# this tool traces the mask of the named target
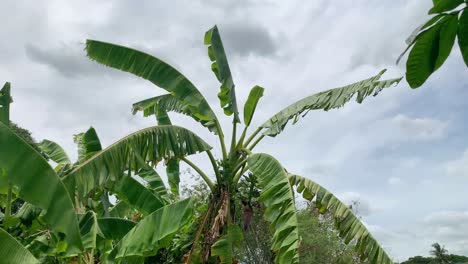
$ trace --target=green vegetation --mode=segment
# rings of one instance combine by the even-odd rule
[[[458,44],[465,63],[468,67],[468,19],[467,2],[462,0],[433,0],[433,7],[429,10],[428,14],[434,16],[422,25],[415,29],[414,33],[407,39],[408,47],[398,58],[397,63],[406,52],[411,48],[406,65],[406,80],[412,88],[419,88],[435,71],[441,67],[451,52],[456,39],[458,39]]]
[[[142,263],[146,262],[223,263],[236,263],[240,260],[258,258],[255,248],[260,248],[265,262],[298,263],[300,257],[314,258],[307,254],[300,256],[301,248],[313,245],[301,242],[301,229],[312,227],[296,209],[293,187],[321,213],[332,219],[339,235],[343,244],[351,244],[361,258],[371,263],[394,263],[353,212],[332,194],[313,181],[288,173],[278,161],[268,154],[254,153],[254,148],[266,137],[274,137],[282,132],[291,119],[295,123],[311,110],[329,110],[341,107],[356,95],[358,102],[398,83],[401,79],[379,80],[384,72],[358,82],[305,97],[280,111],[249,134],[249,127],[265,89],[257,85],[252,89],[244,106],[243,119],[239,116],[234,83],[218,29],[214,27],[204,35],[212,70],[220,83],[218,97],[223,111],[232,121],[230,142],[225,139],[226,132],[211,107],[195,85],[173,67],[157,58],[134,49],[94,40],[87,40],[86,49],[89,58],[104,65],[133,74],[149,81],[169,93],[133,104],[133,112],[156,117],[158,125],[136,131],[104,149],[94,128],[74,136],[78,149],[78,159],[73,163],[60,145],[47,139],[38,144],[40,150],[23,139],[9,125],[10,86],[8,82],[0,92],[0,144],[5,151],[0,152],[2,184],[1,193],[7,195],[1,229],[11,234],[2,242],[13,245],[8,257],[14,262],[73,263]],[[211,146],[191,131],[173,125],[169,116],[170,111],[189,116],[218,137],[222,157],[214,157]],[[192,168],[203,179],[207,193],[200,198],[192,197],[184,199],[179,195],[180,169],[181,162]],[[211,165],[213,172],[207,173],[186,157],[198,153],[205,153],[207,164]],[[17,213],[12,213],[11,208],[13,194],[25,202]],[[165,167],[169,185],[165,185],[154,168],[159,164]],[[253,218],[259,219],[261,214],[262,229],[254,231],[251,224]],[[262,231],[262,238],[269,238],[259,243],[252,235]],[[111,196],[117,197],[117,203],[111,204]],[[320,216],[312,213],[311,218]],[[214,180],[207,175],[215,175]]]
[[[468,257],[464,256],[449,254],[447,250],[442,246],[438,243],[434,243],[432,245],[433,249],[429,253],[434,257],[427,257],[417,256],[409,258],[408,260],[401,263],[402,264],[449,264],[447,263],[454,264],[459,264],[468,263]]]
[[[315,202],[307,202],[305,208],[299,209],[297,215],[298,219],[299,233],[301,240],[299,250],[299,254],[301,263],[363,264],[370,262],[365,261],[361,261],[354,249],[356,243],[352,242],[347,244],[339,235],[335,227],[334,215],[329,211],[321,214]],[[263,217],[265,209],[259,201],[260,191],[251,183],[255,181],[254,175],[250,174],[240,182],[239,195],[242,201],[240,205],[244,209],[238,214],[242,220],[243,228],[244,243],[237,253],[237,258],[244,263],[251,263],[255,264],[270,263],[274,262],[274,252],[271,251],[271,234],[268,227],[268,223]],[[201,213],[206,212],[207,208],[206,204],[209,191],[208,187],[195,176],[191,176],[196,180],[196,184],[190,187],[184,187],[181,193],[185,196],[194,197],[197,210]],[[249,203],[253,207],[248,207]]]

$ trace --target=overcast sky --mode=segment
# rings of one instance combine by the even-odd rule
[[[431,1],[411,0],[376,1],[365,0],[265,1],[242,0],[176,1],[40,1],[2,0],[2,24],[0,28],[0,79],[12,82],[12,120],[31,131],[37,140],[47,138],[63,145],[72,157],[76,157],[72,135],[84,131],[91,126],[95,127],[105,147],[129,133],[155,124],[154,119],[131,114],[130,109],[133,102],[164,93],[164,91],[143,80],[88,61],[83,50],[85,39],[90,38],[118,43],[143,50],[165,60],[177,68],[196,84],[227,126],[230,121],[219,110],[217,96],[219,85],[211,70],[203,40],[204,32],[215,24],[219,26],[233,74],[239,106],[241,110],[251,87],[257,84],[266,88],[252,127],[259,125],[282,108],[305,96],[373,76],[384,68],[389,69],[383,78],[392,78],[404,75],[404,62],[396,67],[395,60],[405,47],[404,41],[414,28],[426,20]],[[374,235],[396,261],[415,255],[427,255],[432,243],[440,242],[452,253],[468,255],[468,143],[466,119],[468,115],[468,74],[457,46],[443,67],[421,88],[412,91],[405,82],[359,104],[353,102],[340,109],[327,112],[311,112],[295,126],[288,126],[285,132],[275,138],[267,138],[256,149],[260,152],[268,152],[280,160],[289,171],[311,178],[331,190],[345,201],[360,200],[360,213]],[[217,146],[216,138],[190,119],[173,115],[173,120],[204,136],[210,144]],[[193,158],[201,162],[205,156]]]

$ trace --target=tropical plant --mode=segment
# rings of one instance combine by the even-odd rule
[[[272,248],[277,263],[298,263],[298,249],[300,241],[293,190],[292,186],[299,185],[307,198],[316,195],[321,212],[332,211],[341,234],[348,241],[357,240],[359,252],[373,263],[393,263],[388,256],[366,229],[350,210],[331,194],[317,184],[295,176],[289,177],[285,170],[278,161],[268,154],[252,153],[255,147],[265,136],[274,137],[282,132],[291,119],[295,123],[311,110],[328,110],[341,107],[355,96],[360,104],[367,96],[376,95],[384,89],[398,83],[401,79],[380,80],[385,70],[369,78],[352,84],[314,94],[296,102],[280,111],[247,136],[248,130],[258,103],[265,89],[259,86],[253,87],[244,106],[243,118],[240,117],[236,99],[235,86],[218,29],[216,25],[206,33],[204,41],[207,46],[212,70],[220,83],[219,100],[224,113],[232,118],[231,142],[228,147],[225,142],[225,132],[211,107],[196,86],[176,69],[158,58],[131,48],[95,40],[86,40],[86,51],[89,58],[101,64],[133,74],[149,81],[169,93],[144,100],[133,105],[133,113],[143,112],[144,116],[155,116],[159,126],[152,129],[159,131],[152,137],[153,141],[133,140],[127,145],[116,147],[109,147],[106,155],[97,155],[87,163],[86,169],[74,169],[64,180],[69,186],[79,181],[83,188],[82,193],[86,193],[103,182],[121,177],[123,170],[129,169],[135,171],[141,170],[142,162],[136,162],[135,159],[143,160],[145,164],[153,165],[163,158],[168,168],[182,161],[195,170],[205,182],[211,191],[207,211],[201,219],[192,248],[185,258],[185,263],[192,263],[196,254],[205,262],[232,263],[236,261],[234,253],[239,246],[242,239],[240,220],[236,218],[239,183],[240,179],[246,175],[253,174],[257,180],[257,187],[262,190],[259,199],[266,208],[264,216],[269,223],[272,231]],[[180,135],[181,128],[172,126],[167,112],[180,113],[191,117],[218,137],[222,156],[217,159],[213,155],[209,146],[192,133]],[[205,152],[212,167],[215,181],[197,165],[184,156],[200,151]],[[131,254],[143,256],[150,254],[147,247],[134,246]],[[168,173],[174,195],[177,194],[178,178]],[[237,129],[243,120],[244,128],[238,137]],[[119,250],[116,258],[127,256],[124,250]],[[163,153],[152,148],[164,149]],[[155,245],[151,254],[159,247]],[[136,151],[141,155],[131,155]]]
[[[314,202],[308,202],[301,201],[297,212],[300,240],[299,257],[302,263],[364,264],[367,261],[361,261],[357,253],[352,250],[356,243],[345,244],[343,239],[338,236],[338,232],[334,228],[335,224],[335,220],[332,212],[320,213]],[[244,240],[237,256],[239,263],[265,264],[274,262],[274,254],[271,250],[271,235],[267,221],[262,217],[265,209],[259,201],[260,191],[256,186],[256,180],[254,175],[250,174],[245,178],[240,180],[239,185],[239,190],[240,204],[236,205],[243,208],[235,213],[237,218],[242,220],[243,234]],[[189,187],[185,185],[182,192],[183,196],[189,196],[195,198],[195,204],[198,204],[196,211],[199,211],[201,215],[207,211],[207,199],[209,196],[209,190],[205,183],[198,177],[193,175],[195,183]],[[357,216],[357,210],[355,205],[352,209]],[[351,204],[356,205],[357,201]],[[252,207],[248,206],[250,203]]]
[[[149,164],[155,164],[163,158],[177,158],[205,150],[209,146],[188,130],[171,126],[160,126],[143,129],[124,138],[105,149],[101,149],[101,145],[97,134],[93,128],[74,137],[78,147],[78,160],[73,164],[63,149],[53,141],[45,140],[39,144],[40,154],[35,148],[8,126],[9,116],[3,111],[8,111],[11,102],[10,87],[7,82],[0,95],[0,114],[3,118],[0,123],[0,144],[2,148],[0,152],[0,192],[7,192],[5,214],[0,224],[0,263],[43,263],[67,261],[85,263],[92,263],[96,260],[110,263],[117,259],[119,263],[143,263],[145,255],[152,255],[158,248],[166,248],[179,230],[190,224],[192,217],[192,199],[173,201],[160,177]],[[17,213],[12,214],[11,208],[13,194],[26,201]],[[109,201],[109,195],[115,195],[119,200],[113,207]],[[138,175],[146,180],[147,186],[142,185],[132,174]],[[44,157],[46,157],[56,164],[54,170]],[[173,143],[156,144],[168,139]],[[137,253],[131,251],[137,247]]]
[[[465,63],[468,67],[468,19],[467,2],[463,0],[433,0],[433,7],[429,10],[428,14],[434,16],[422,25],[416,28],[412,34],[406,41],[408,46],[398,59],[397,64],[405,53],[411,49],[406,64],[406,80],[412,88],[418,88],[428,79],[430,75],[440,68],[450,54],[456,38],[458,39],[458,44]]]
[[[434,243],[431,247],[433,248],[428,252],[434,257],[425,257],[419,256],[411,257],[407,260],[400,264],[437,264],[450,263],[457,264],[468,263],[468,257],[466,256],[456,255],[452,254],[448,254],[448,250],[446,249],[438,243]]]
[[[449,263],[448,257],[448,251],[444,248],[446,247],[442,246],[438,243],[433,243],[435,244],[432,244],[433,249],[429,253],[433,256],[436,263],[444,264]]]

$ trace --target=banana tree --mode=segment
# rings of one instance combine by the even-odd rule
[[[4,259],[8,263],[68,262],[93,263],[97,259],[106,263],[144,263],[144,256],[156,254],[159,248],[167,248],[178,231],[192,222],[192,199],[173,201],[159,175],[149,164],[156,163],[163,159],[174,160],[208,149],[208,145],[190,131],[179,127],[171,126],[159,126],[147,128],[136,132],[103,149],[96,132],[93,128],[74,137],[78,147],[78,160],[73,164],[63,149],[55,141],[43,140],[39,145],[42,154],[18,135],[7,125],[9,117],[8,112],[11,100],[8,82],[0,95],[0,116],[5,118],[0,121],[0,185],[8,188],[7,212],[13,193],[26,202],[16,214],[7,214],[0,223],[0,264]],[[112,194],[118,198],[118,203],[111,207],[108,197]],[[138,175],[147,181],[147,186],[140,183],[133,175]],[[54,169],[44,157],[57,164]],[[161,145],[167,139],[172,140]],[[138,253],[132,252],[137,248]]]
[[[220,105],[225,115],[232,120],[230,145],[225,138],[226,131],[221,127],[220,121],[205,98],[192,82],[176,69],[167,63],[153,56],[131,48],[95,40],[86,40],[86,51],[89,58],[99,63],[140,77],[167,91],[168,93],[151,98],[133,104],[133,113],[142,112],[144,116],[155,116],[158,124],[154,129],[166,131],[164,136],[150,142],[134,141],[131,149],[151,149],[156,146],[178,145],[165,157],[159,153],[143,153],[140,160],[152,166],[164,158],[166,164],[182,162],[196,171],[210,188],[211,193],[207,212],[200,220],[199,227],[191,249],[184,259],[184,263],[193,263],[195,254],[202,262],[223,263],[236,263],[236,249],[242,239],[241,220],[236,218],[239,182],[246,175],[253,174],[258,180],[256,184],[262,191],[260,198],[265,207],[265,219],[269,221],[272,232],[272,251],[276,254],[276,263],[299,263],[297,250],[300,240],[297,225],[293,186],[299,186],[301,191],[310,199],[315,196],[321,211],[331,210],[335,217],[340,235],[347,241],[357,241],[357,247],[363,258],[373,263],[393,263],[362,223],[335,197],[317,184],[291,177],[277,160],[268,154],[254,153],[254,148],[266,137],[274,137],[282,132],[290,121],[294,124],[311,110],[329,110],[341,107],[356,95],[356,100],[359,104],[368,96],[375,95],[399,82],[401,78],[380,80],[385,70],[376,75],[349,85],[317,93],[300,100],[283,109],[249,134],[249,128],[258,104],[264,92],[264,88],[257,86],[252,88],[243,109],[243,118],[241,118],[236,99],[235,86],[218,28],[215,26],[205,33],[204,41],[211,64],[211,68],[220,84],[218,95]],[[87,181],[84,193],[107,179],[118,178],[123,170],[130,168],[134,171],[139,171],[141,163],[127,159],[127,155],[131,150],[124,148],[116,148],[112,154],[95,160],[96,164],[72,171],[64,181]],[[180,128],[172,127],[168,112],[174,112],[189,116],[218,137],[221,156],[215,158],[209,146],[191,133],[190,138],[197,138],[196,142],[187,142],[186,136],[182,137],[177,132]],[[207,173],[185,156],[195,151],[205,152],[213,172]],[[136,247],[131,251],[119,251],[116,257],[144,255],[152,248]],[[172,189],[177,190],[178,178],[172,177]],[[185,149],[177,155],[180,146]],[[242,132],[238,133],[238,128],[243,125]],[[166,217],[160,221],[172,221]]]

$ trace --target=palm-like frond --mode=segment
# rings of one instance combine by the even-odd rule
[[[60,165],[70,164],[71,162],[68,156],[62,147],[56,143],[52,141],[46,139],[41,142],[38,145],[42,152],[44,152],[47,157],[55,162]]]
[[[181,227],[187,224],[192,219],[193,213],[193,204],[190,198],[180,201],[161,208],[144,218],[133,228],[125,235],[113,250],[109,256],[109,259],[117,259],[134,256],[148,256],[155,255],[159,249],[168,245],[175,233],[179,231]]]
[[[111,240],[120,241],[136,224],[135,222],[121,218],[106,217],[108,218],[99,218],[97,219],[99,227],[99,235],[107,240]]]
[[[255,112],[258,103],[261,97],[263,96],[264,88],[259,86],[254,86],[251,90],[249,94],[248,98],[244,106],[244,122],[245,126],[249,126]]]
[[[113,189],[116,193],[119,200],[124,201],[129,205],[138,210],[146,214],[149,214],[162,207],[166,204],[165,203],[162,198],[158,196],[140,183],[135,179],[131,177],[123,177],[116,185]]]
[[[118,201],[109,211],[109,215],[110,217],[119,218],[128,218],[131,213],[135,212],[134,208],[133,208],[124,201]]]
[[[133,115],[142,110],[144,118],[155,114],[158,118],[158,111],[162,110],[166,112],[174,112],[179,113],[193,117],[197,122],[201,121],[195,117],[191,112],[189,107],[181,101],[174,96],[170,94],[166,94],[143,100],[133,104],[132,109]]]
[[[78,146],[78,162],[76,163],[81,163],[85,161],[97,153],[102,150],[102,148],[99,137],[98,137],[97,133],[93,127],[91,127],[85,132],[74,135],[74,141]]]
[[[318,184],[308,179],[297,175],[289,174],[289,180],[292,186],[297,186],[297,193],[302,193],[302,195],[306,200],[311,201],[315,198],[315,204],[321,213],[328,211],[332,212],[334,217],[339,234],[345,241],[345,243],[349,243],[352,239],[356,241],[356,249],[363,259],[367,259],[371,264],[392,264],[394,263],[387,254],[370,233],[364,225],[353,213],[349,208],[330,192]]]
[[[0,263],[14,263],[31,264],[35,264],[40,262],[19,242],[4,230],[0,227],[0,257],[1,255]]]
[[[321,92],[302,99],[285,108],[276,114],[262,125],[262,128],[266,129],[263,134],[273,137],[281,133],[289,121],[294,118],[294,124],[305,110],[306,112],[302,117],[310,110],[315,110],[322,109],[326,111],[332,109],[341,107],[350,100],[356,93],[357,95],[356,101],[360,103],[368,96],[372,95],[376,96],[382,89],[390,87],[399,82],[401,78],[379,81],[385,70],[383,70],[377,75],[350,85]]]
[[[211,147],[200,138],[192,132],[184,128],[175,126],[156,126],[141,130],[129,135],[113,144],[78,166],[63,179],[70,191],[78,187],[81,194],[86,194],[95,187],[118,181],[122,178],[123,172],[129,168],[135,172],[142,168],[141,164],[136,157],[142,157],[145,162],[156,164],[164,158],[168,159],[173,158],[179,158],[201,152],[211,149]]]
[[[92,249],[96,248],[96,239],[99,229],[98,223],[97,220],[96,213],[92,211],[89,211],[85,213],[87,214],[82,215],[82,216],[79,222],[80,231],[83,243],[84,248],[87,249]]]
[[[67,251],[67,255],[73,255],[81,252],[82,248],[77,219],[72,201],[64,185],[55,172],[50,166],[46,160],[27,143],[12,131],[4,124],[0,121],[0,167],[6,171],[6,175],[9,181],[15,186],[19,188],[19,195],[23,200],[44,210],[45,214],[43,216],[44,221],[49,224],[52,230],[58,233],[65,234],[65,240],[68,244]]]
[[[283,168],[279,162],[269,155],[265,154],[255,154],[250,156],[247,162],[250,170],[257,178],[262,189],[260,200],[265,204],[266,208],[264,218],[271,223],[271,230],[273,231],[272,246],[272,250],[276,252],[275,263],[299,263],[298,246],[299,235],[297,218],[293,192],[289,185],[288,178]]]
[[[147,187],[152,190],[152,192],[156,194],[157,196],[162,198],[163,200],[167,200],[168,198],[168,193],[166,187],[159,174],[150,166],[145,163],[140,165],[143,167],[136,173],[136,174],[146,181],[148,185]]]
[[[107,66],[131,73],[143,78],[164,89],[188,106],[191,112],[202,124],[213,132],[218,133],[216,124],[217,120],[216,116],[203,96],[200,92],[187,78],[174,68],[161,60],[150,55],[130,48],[94,40],[87,40],[86,45],[86,50],[89,58]]]
[[[224,109],[224,113],[229,116],[234,114],[234,122],[239,123],[239,115],[237,105],[235,90],[235,87],[225,52],[219,32],[217,26],[215,26],[206,32],[204,40],[205,45],[208,45],[208,53],[209,57],[212,62],[212,66],[211,67],[217,78],[221,83],[221,90],[218,94],[218,97],[220,100],[221,107]]]

